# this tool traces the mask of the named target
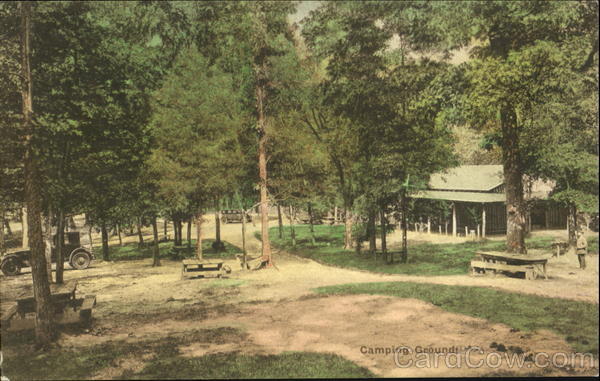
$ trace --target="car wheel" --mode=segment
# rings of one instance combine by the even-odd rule
[[[81,251],[76,253],[71,257],[70,264],[74,269],[76,269],[80,270],[88,268],[90,264],[91,260],[91,259],[90,255],[86,252]]]
[[[21,266],[19,262],[16,258],[8,258],[2,262],[1,269],[4,274],[8,276],[14,276],[20,274],[21,268]]]

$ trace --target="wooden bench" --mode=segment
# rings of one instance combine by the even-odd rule
[[[12,302],[12,303],[2,306],[2,312],[0,324],[0,329],[4,331],[5,330],[9,328],[11,319],[17,314],[18,306],[16,302]]]
[[[493,263],[485,261],[477,260],[471,260],[471,268],[474,274],[481,270],[485,274],[487,270],[491,270],[493,275],[494,274],[499,271],[503,271],[517,273],[524,273],[526,279],[533,279],[534,273],[533,275],[534,267],[529,265],[512,265],[497,263]]]
[[[192,273],[199,273],[198,276],[205,278],[215,277],[218,278],[222,277],[223,273],[228,273],[232,271],[228,266],[224,265],[224,261],[214,261],[210,262],[205,260],[191,259],[185,259],[182,263],[182,279],[189,275]]]

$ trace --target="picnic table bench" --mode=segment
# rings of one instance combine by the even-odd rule
[[[224,261],[216,260],[218,261],[213,261],[193,259],[185,259],[182,263],[182,279],[191,274],[188,273],[202,273],[197,275],[204,278],[215,277],[220,278],[225,273],[231,272],[231,270],[228,266],[224,265]]]
[[[71,281],[58,285],[54,284],[50,285],[51,299],[52,308],[55,315],[54,320],[57,324],[62,325],[77,323],[89,324],[91,321],[92,310],[96,303],[96,295],[87,295],[82,298],[75,298],[77,283],[76,281]],[[35,328],[36,303],[31,288],[20,294],[15,301],[3,304],[1,320],[1,330],[17,331]]]
[[[471,262],[471,269],[473,274],[490,272],[494,274],[501,272],[524,273],[526,279],[531,280],[536,279],[538,275],[542,275],[547,279],[546,267],[549,256],[543,253],[535,252],[530,255],[514,254],[505,252],[487,251],[479,251]]]

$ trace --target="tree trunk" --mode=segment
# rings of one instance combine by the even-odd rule
[[[160,266],[160,257],[159,244],[158,229],[156,217],[152,217],[153,236],[154,240],[153,245],[153,262],[152,267]]]
[[[90,223],[88,226],[88,233],[89,247],[90,253],[93,253],[93,245],[92,230],[92,226]]]
[[[27,209],[25,206],[22,210],[21,214],[22,214],[21,220],[22,224],[22,247],[25,248],[29,248],[28,219],[28,214]]]
[[[353,245],[352,234],[353,220],[351,210],[348,208],[344,208],[344,222],[345,226],[344,235],[344,249],[348,249],[346,250],[352,249]]]
[[[52,284],[52,247],[53,243],[52,230],[52,211],[48,209],[48,214],[43,218],[44,228],[43,226],[44,249],[44,253],[46,261],[48,281]]]
[[[218,243],[222,242],[221,241],[220,217],[220,213],[217,209],[217,211],[215,211],[215,241]]]
[[[141,226],[141,218],[138,218],[137,225],[136,223],[138,236],[139,241],[139,245],[140,247],[143,246],[144,242]]]
[[[102,252],[103,260],[105,261],[109,261],[109,249],[108,240],[109,240],[107,228],[105,222],[102,222],[101,227]]]
[[[506,246],[508,252],[525,254],[527,252],[525,244],[526,226],[525,211],[523,197],[523,188],[519,141],[517,118],[514,108],[507,106],[503,106],[500,112],[502,132],[503,152],[503,160],[506,200],[507,225]]]
[[[192,218],[191,216],[188,220],[187,225],[187,242],[188,250],[192,251],[191,250],[192,242],[191,236],[192,224]]]
[[[260,137],[259,144],[259,163],[260,185],[260,201],[261,223],[262,260],[263,263],[267,266],[271,266],[271,250],[269,236],[269,223],[268,218],[269,204],[267,192],[267,179],[266,156],[266,134],[263,132]],[[259,117],[259,125],[264,123],[264,119],[261,123],[261,120],[265,116],[261,114]]]
[[[52,308],[46,263],[44,253],[44,246],[41,221],[42,201],[39,179],[40,175],[36,156],[32,141],[34,134],[34,126],[32,122],[33,109],[32,104],[32,84],[29,59],[30,53],[31,4],[24,0],[20,3],[21,19],[20,32],[21,42],[21,56],[22,86],[21,90],[23,115],[23,129],[25,133],[25,153],[24,160],[25,184],[24,195],[27,208],[27,237],[30,250],[34,298],[36,302],[36,318],[35,331],[37,346],[47,347],[54,337]]]
[[[385,213],[383,209],[380,211],[381,227],[381,246],[382,254],[384,258],[387,258],[387,244],[386,240],[387,230],[387,223],[385,217]]]
[[[247,260],[246,239],[246,210],[243,209],[243,207],[239,207],[242,211],[242,246],[243,262],[242,260],[243,269],[246,270],[247,268]]]
[[[163,223],[163,230],[165,238],[168,236],[168,223],[166,218],[164,218]]]
[[[375,216],[375,212],[369,210],[368,219],[367,232],[369,240],[369,253],[375,255],[376,253],[376,233]]]
[[[577,235],[577,210],[575,205],[571,203],[568,207],[567,216],[568,242],[569,250],[574,251],[576,247]]]
[[[402,236],[402,244],[401,259],[401,263],[407,263],[407,257],[408,253],[407,240],[407,198],[404,192],[401,196],[401,214]]]
[[[118,225],[117,223],[116,228],[118,237],[119,245],[120,246],[122,246],[123,245],[121,231],[119,223]]]
[[[290,218],[290,233],[292,245],[292,247],[296,247],[296,238],[295,225],[294,227],[295,221],[295,213],[294,209],[292,205],[289,206]]]
[[[4,203],[0,202],[0,255],[4,254],[6,250],[5,239],[4,229],[5,223],[5,208]]]
[[[241,197],[237,198],[238,202],[238,206],[240,210],[242,213],[242,232],[241,230],[242,236],[242,267],[245,271],[247,268],[247,260],[246,239],[246,235],[247,211],[244,207],[242,202]],[[229,208],[229,200],[227,203],[227,207]]]
[[[363,242],[363,236],[362,238],[361,234],[358,234],[354,237],[355,239],[355,250],[356,254],[361,254]]]
[[[173,245],[176,246],[177,246],[177,226],[174,218],[172,222],[173,224]]]
[[[177,228],[178,236],[177,234],[178,240],[177,245],[181,246],[183,241],[183,224],[181,219],[177,219]]]
[[[200,212],[196,214],[196,223],[197,235],[196,250],[196,254],[198,259],[201,260],[203,259],[202,246],[202,237],[201,233],[202,233],[201,227],[203,220],[203,216]]]
[[[267,65],[266,50],[263,48],[267,45],[265,41],[260,41],[261,46],[258,47],[257,52],[255,56],[254,73],[256,81],[255,90],[257,117],[257,127],[259,138],[258,157],[260,185],[260,201],[261,223],[262,259],[262,263],[268,267],[272,266],[271,248],[269,239],[268,220],[269,203],[267,189],[267,156],[266,152],[267,140],[267,123],[265,111],[266,89],[267,79]],[[260,12],[255,16],[260,17],[265,15]],[[260,28],[266,28],[263,22]]]
[[[63,209],[59,208],[58,212],[57,223],[57,231],[56,254],[56,269],[55,276],[57,284],[63,284],[64,260],[64,255],[63,251],[64,241],[64,231],[65,223],[64,225],[65,218]]]
[[[279,239],[283,239],[283,224],[282,217],[281,208],[279,204],[277,204],[278,222],[278,227]]]
[[[314,231],[314,224],[313,217],[312,206],[310,202],[309,202],[307,206],[308,211],[310,228],[311,238],[312,245],[314,246],[316,245],[316,241]]]
[[[10,225],[10,221],[9,219],[5,219],[4,222],[4,226],[6,226],[7,231],[7,235],[12,236],[12,231]]]

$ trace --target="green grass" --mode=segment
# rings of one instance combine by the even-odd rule
[[[278,355],[245,355],[237,353],[215,354],[194,358],[172,357],[152,362],[138,374],[131,378],[136,379],[175,379],[224,378],[228,379],[267,378],[281,379],[292,378],[354,378],[375,377],[370,371],[334,354],[330,354],[299,352],[285,352]]]
[[[593,237],[589,237],[588,242],[588,251],[589,253],[598,254],[599,252],[599,238],[597,234]]]
[[[403,298],[416,298],[433,304],[447,311],[468,315],[507,325],[513,328],[525,331],[547,329],[555,332],[565,338],[576,351],[598,355],[598,305],[584,302],[507,292],[482,287],[441,285],[407,282],[382,282],[380,283],[360,283],[330,286],[315,288],[315,292],[322,294],[372,294],[393,296]]]
[[[112,246],[109,248],[110,260],[115,261],[137,260],[141,259],[152,258],[153,255],[151,241],[140,248],[137,243],[132,243],[121,246]],[[224,241],[225,249],[219,252],[212,248],[213,239],[202,239],[203,257],[214,259],[218,258],[225,259],[234,258],[234,255],[242,252],[241,248]],[[195,256],[195,248],[196,240],[192,240],[191,251],[186,253],[182,256],[175,255],[172,251],[173,245],[172,241],[159,243],[160,254],[161,258],[178,260]],[[102,247],[97,245],[94,249],[95,256],[100,259],[102,256]],[[187,241],[184,241],[184,246],[187,245]]]
[[[55,348],[43,353],[33,352],[29,344],[21,344],[11,349],[10,354],[4,351],[4,362],[2,366],[2,374],[12,380],[52,379],[71,380],[88,379],[104,369],[115,367],[120,359],[139,359],[143,355],[151,355],[138,373],[127,371],[120,377],[124,379],[189,379],[212,378],[246,378],[329,377],[345,378],[354,377],[374,377],[372,373],[341,357],[331,354],[295,352],[278,355],[259,355],[253,356],[236,353],[218,354],[192,358],[181,356],[180,347],[195,343],[233,343],[242,348],[247,337],[246,333],[233,328],[222,327],[215,329],[203,329],[191,331],[161,339],[144,341],[135,343],[120,341],[74,349]]]
[[[353,250],[343,250],[343,238],[344,226],[339,225],[335,226],[315,225],[315,236],[316,244],[312,244],[308,225],[295,226],[297,241],[296,247],[291,246],[290,228],[285,226],[283,239],[279,239],[277,227],[270,228],[270,235],[273,245],[277,248],[330,265],[341,267],[391,274],[404,274],[430,276],[435,275],[450,275],[467,274],[470,262],[478,250],[497,251],[506,250],[504,241],[469,242],[457,244],[438,244],[422,243],[409,246],[408,263],[403,264],[399,263],[389,264],[378,254],[377,260],[365,250],[359,255]],[[533,249],[546,249],[551,250],[552,237],[536,237],[527,240],[527,247]],[[394,248],[394,256],[397,262],[400,256],[398,250]],[[597,237],[595,243],[597,249]]]

